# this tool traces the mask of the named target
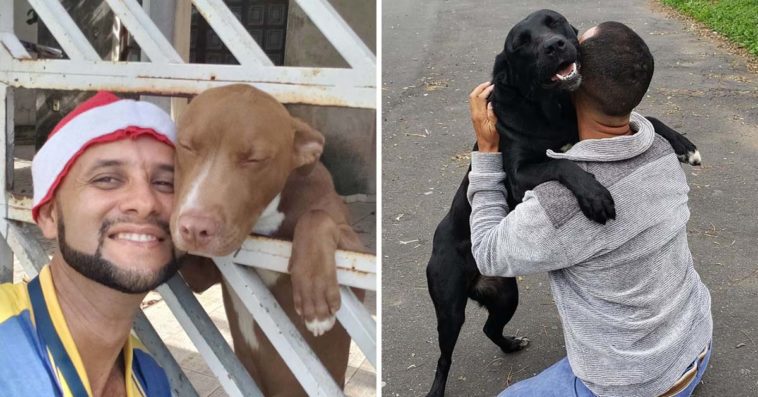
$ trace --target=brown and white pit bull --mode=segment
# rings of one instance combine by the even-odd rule
[[[339,323],[335,323],[335,314],[341,305],[336,273],[335,249],[365,251],[362,243],[349,224],[347,208],[336,192],[329,172],[319,160],[325,142],[322,134],[288,113],[285,107],[271,96],[251,86],[238,84],[208,90],[193,99],[179,120],[176,152],[175,209],[171,219],[171,232],[177,249],[214,256],[228,255],[238,248],[251,232],[294,241],[289,268],[291,276],[264,270],[257,270],[282,307],[340,386],[344,385],[350,342],[350,337]],[[223,297],[236,353],[266,396],[297,396],[306,394],[236,295],[222,282]],[[181,273],[194,292],[201,292],[223,279],[219,271],[210,260],[196,258],[187,261]]]

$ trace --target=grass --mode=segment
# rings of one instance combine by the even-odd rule
[[[661,0],[663,4],[673,7],[683,13],[703,23],[719,33],[745,48],[753,55],[758,56],[758,0]]]

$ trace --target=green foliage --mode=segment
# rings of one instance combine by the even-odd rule
[[[752,54],[758,56],[758,0],[662,0],[662,3],[673,7],[703,23],[735,42],[743,46]]]

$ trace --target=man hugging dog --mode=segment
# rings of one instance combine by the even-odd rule
[[[482,275],[511,277],[547,271],[564,332],[568,356],[536,376],[505,389],[501,396],[689,396],[703,375],[711,353],[712,323],[710,294],[694,268],[685,230],[689,217],[687,180],[669,143],[657,135],[649,121],[632,111],[645,95],[653,74],[653,58],[643,40],[623,23],[606,22],[588,30],[580,39],[583,83],[574,95],[580,141],[565,153],[548,152],[548,157],[572,160],[591,173],[610,191],[616,204],[616,219],[602,225],[584,217],[573,195],[556,180],[545,183],[526,193],[523,202],[510,211],[506,202],[505,178],[494,115],[486,103],[493,86],[485,82],[471,94],[471,110],[479,151],[473,152],[468,197],[472,207],[471,221],[472,251]]]

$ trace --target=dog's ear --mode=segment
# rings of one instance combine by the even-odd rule
[[[577,35],[578,37],[579,30],[575,27],[572,25],[570,25],[573,30],[576,36]]]
[[[493,69],[492,76],[492,82],[496,84],[498,83],[507,84],[508,82],[508,72],[509,66],[507,57],[504,51],[497,55]]]
[[[292,121],[294,126],[295,132],[293,152],[293,164],[296,171],[302,175],[308,175],[316,165],[323,151],[325,139],[323,135],[306,123],[296,117],[292,117]]]

